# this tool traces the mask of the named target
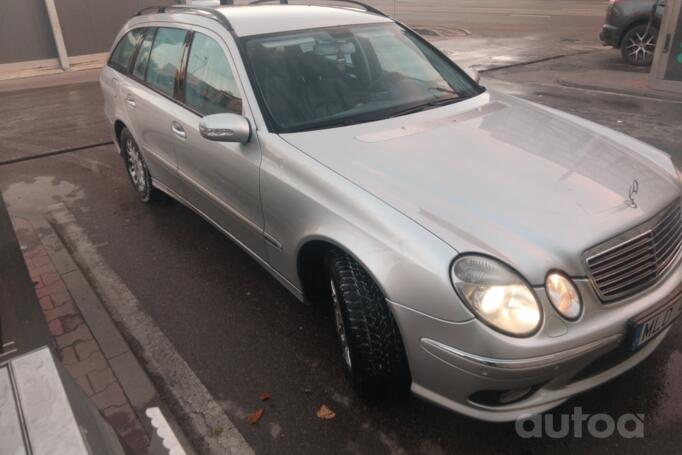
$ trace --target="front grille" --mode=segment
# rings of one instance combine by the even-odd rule
[[[664,274],[674,261],[682,245],[682,212],[679,200],[647,223],[603,244],[589,250],[585,254],[588,273],[595,289],[602,301],[611,301],[631,295],[652,285]]]

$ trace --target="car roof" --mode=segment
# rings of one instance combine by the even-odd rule
[[[298,30],[347,25],[378,23],[388,23],[393,22],[390,18],[355,8],[328,6],[300,5],[277,5],[237,6],[230,6],[215,8],[227,18],[238,36],[247,36]]]

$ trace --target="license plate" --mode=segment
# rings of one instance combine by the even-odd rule
[[[672,299],[668,299],[662,304],[629,321],[630,331],[630,349],[635,350],[641,347],[673,323],[682,313],[682,299],[679,293],[675,292]]]

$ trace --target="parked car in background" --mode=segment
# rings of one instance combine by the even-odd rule
[[[620,49],[623,58],[626,63],[637,66],[650,66],[653,60],[655,46],[663,12],[664,0],[610,0],[607,9],[606,19],[600,34],[600,39],[604,44]]]
[[[362,395],[371,396],[407,390],[454,411],[489,421],[509,421],[557,406],[574,395],[608,381],[646,359],[662,341],[682,309],[682,221],[680,177],[669,155],[634,139],[589,121],[484,87],[419,35],[374,8],[351,2],[351,7],[276,5],[210,8],[164,7],[147,9],[127,22],[100,77],[107,122],[139,199],[149,203],[163,192],[181,201],[230,237],[302,301],[328,306],[334,318],[340,358],[351,384]]]

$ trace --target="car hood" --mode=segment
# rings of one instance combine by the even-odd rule
[[[668,156],[642,143],[581,119],[509,96],[486,92],[478,97],[445,107],[407,116],[346,127],[281,135],[285,140],[324,165],[398,210],[433,233],[459,252],[482,252],[502,259],[523,273],[532,284],[542,284],[548,270],[558,268],[574,276],[585,276],[581,255],[585,250],[649,219],[680,195],[680,188],[675,171]],[[635,179],[638,185],[633,204],[625,204]]]

